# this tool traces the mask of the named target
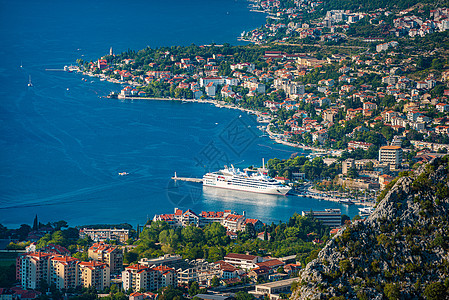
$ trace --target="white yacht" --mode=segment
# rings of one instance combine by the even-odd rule
[[[361,207],[363,208],[359,208],[359,214],[361,217],[368,216],[374,211],[374,207]]]
[[[224,169],[214,172],[207,173],[203,177],[203,186],[215,187],[257,193],[281,195],[286,195],[291,189],[291,188],[282,184],[281,182],[270,177],[260,171],[258,171],[253,174],[249,175],[248,172],[243,172],[231,165],[229,169],[226,165]]]

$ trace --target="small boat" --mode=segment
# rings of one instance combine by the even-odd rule
[[[28,87],[32,87],[33,85],[31,80],[31,76],[29,76],[29,80]]]
[[[369,216],[374,210],[374,208],[372,207],[362,207],[364,208],[359,208],[359,214],[361,217],[365,216]]]
[[[340,199],[339,202],[341,204],[351,205],[354,204],[350,199]]]
[[[125,176],[130,174],[126,172],[125,172],[119,172],[118,175],[121,176]]]

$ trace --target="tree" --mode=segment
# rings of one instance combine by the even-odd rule
[[[350,221],[350,217],[347,215],[343,214],[341,217],[341,224],[343,225],[347,222],[345,221]]]
[[[194,296],[198,294],[199,292],[199,285],[197,281],[193,281],[190,286],[189,291],[188,289],[189,296],[193,297]]]
[[[67,222],[63,220],[60,220],[60,221],[53,223],[55,230],[56,231],[61,230],[63,228],[67,228],[68,226]]]
[[[217,276],[214,276],[211,281],[211,285],[214,287],[218,287],[220,285],[220,281]]]
[[[208,245],[225,245],[226,243],[226,230],[224,226],[217,222],[213,222],[215,223],[210,224],[204,228],[204,234]]]
[[[253,295],[243,291],[240,291],[235,294],[235,299],[238,300],[253,300],[254,298],[254,296]]]
[[[427,299],[431,300],[446,299],[448,295],[447,289],[446,289],[445,285],[441,282],[433,282],[426,286],[426,287],[423,294],[426,298]]]
[[[253,224],[252,223],[248,223],[247,225],[246,223],[245,230],[246,234],[250,237],[248,238],[255,238],[256,236],[256,231]]]
[[[20,240],[24,240],[32,229],[30,226],[26,224],[22,224],[19,229],[16,230],[16,234],[18,239]]]
[[[397,285],[393,283],[387,283],[384,288],[384,293],[386,297],[390,300],[393,300],[400,299],[400,293],[399,289]]]
[[[356,169],[351,167],[352,168],[349,168],[347,175],[350,178],[354,179],[358,177],[358,173]]]
[[[37,214],[36,215],[33,222],[33,228],[32,226],[33,231],[37,231],[39,228],[39,226]]]

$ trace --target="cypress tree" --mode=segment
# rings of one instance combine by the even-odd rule
[[[33,226],[32,230],[33,228],[33,231],[37,231],[39,229],[38,220],[37,213],[34,219]]]

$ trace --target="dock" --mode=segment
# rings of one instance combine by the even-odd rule
[[[201,178],[196,178],[182,177],[178,177],[175,171],[175,176],[171,177],[172,180],[186,181],[189,182],[202,183],[203,181],[203,179]]]

